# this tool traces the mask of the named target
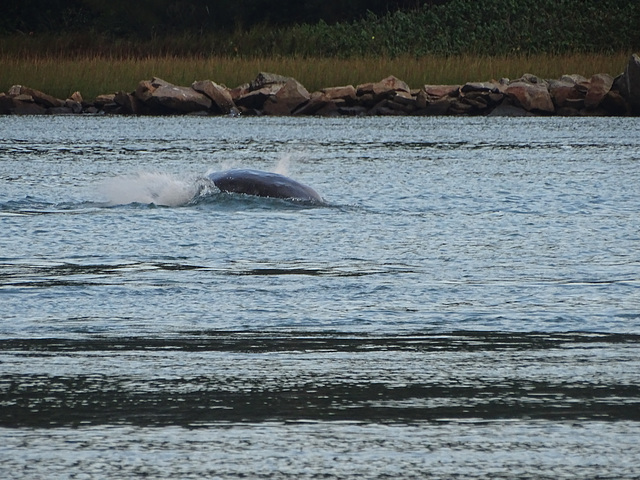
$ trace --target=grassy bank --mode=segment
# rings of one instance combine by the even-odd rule
[[[612,54],[588,54],[578,53],[563,55],[540,54],[534,55],[486,56],[469,55],[416,57],[412,56],[365,58],[303,58],[285,57],[265,58],[213,57],[209,58],[160,56],[143,58],[107,58],[99,56],[77,58],[0,55],[0,91],[5,92],[15,83],[38,89],[60,98],[66,98],[75,91],[80,91],[87,100],[100,94],[134,90],[139,81],[156,76],[178,85],[189,85],[195,80],[208,79],[233,87],[253,80],[258,72],[265,71],[295,77],[311,92],[326,87],[377,81],[389,75],[394,75],[405,81],[414,89],[426,84],[460,84],[470,81],[482,81],[504,77],[516,78],[525,73],[532,73],[544,78],[557,78],[564,74],[576,73],[588,77],[596,73],[608,73],[615,76],[623,71],[631,52],[620,52]]]

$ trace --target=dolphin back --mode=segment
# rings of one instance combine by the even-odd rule
[[[323,202],[322,197],[312,188],[283,175],[264,171],[248,169],[233,169],[224,171],[211,173],[208,177],[221,191],[229,193],[238,193],[257,196],[297,200],[321,203]]]

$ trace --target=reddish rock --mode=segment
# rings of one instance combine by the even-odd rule
[[[129,114],[138,114],[142,113],[140,106],[140,101],[133,95],[126,92],[121,91],[116,93],[114,99],[115,103],[122,107],[122,113]]]
[[[19,89],[21,94],[32,96],[34,102],[46,108],[57,107],[61,107],[64,105],[64,101],[44,93],[38,90],[23,86]]]
[[[455,97],[459,95],[460,85],[424,85],[417,95],[417,103],[419,108],[426,108],[427,104],[436,101],[441,98],[446,97]]]
[[[147,102],[152,96],[157,87],[154,86],[151,81],[145,80],[139,82],[137,86],[134,94],[139,101],[143,102]]]
[[[227,88],[217,84],[210,80],[194,82],[191,86],[195,91],[202,93],[211,99],[212,103],[212,108],[219,113],[228,114],[235,110],[236,106]]]
[[[172,85],[164,85],[160,84],[152,93],[150,98],[145,102],[151,107],[155,109],[167,110],[171,113],[190,113],[209,110],[212,104],[211,100],[205,95],[196,91],[189,87],[184,87]],[[151,85],[155,86],[153,81]]]
[[[355,88],[352,84],[347,86],[342,86],[322,89],[321,91],[325,96],[329,100],[336,100],[340,99],[349,102],[355,101],[357,93]]]
[[[94,100],[94,104],[97,108],[101,108],[105,105],[112,103],[114,103],[115,95],[116,94],[101,94],[103,95],[98,95]]]
[[[247,91],[247,93],[236,98],[235,103],[238,107],[242,107],[243,109],[260,110],[262,109],[267,99],[273,97],[283,86],[279,84],[271,84],[254,91]]]
[[[455,100],[455,97],[448,96],[444,96],[439,99],[429,103],[424,107],[420,108],[413,113],[416,115],[428,116],[445,115],[449,114],[450,109],[452,105]],[[418,101],[418,107],[421,102]]]
[[[591,77],[586,95],[584,101],[586,109],[587,107],[592,109],[598,107],[611,88],[613,83],[613,78],[607,74],[596,74]]]
[[[585,93],[576,87],[577,84],[571,79],[565,76],[559,80],[553,80],[549,82],[548,89],[554,104],[558,107],[566,106],[568,100],[579,99],[584,99]]]
[[[310,94],[309,100],[294,111],[292,113],[296,115],[312,115],[317,114],[321,110],[331,104],[335,105],[336,101],[332,99],[326,94],[321,91]]]
[[[510,98],[518,105],[528,111],[533,111],[547,113],[553,113],[555,109],[549,92],[545,83],[530,83],[520,80],[518,80],[508,85],[505,93]]]
[[[249,83],[245,83],[229,90],[229,93],[231,97],[234,102],[239,98],[251,92]]]
[[[361,96],[369,94],[379,98],[383,97],[398,91],[402,91],[410,93],[410,87],[403,81],[394,76],[390,76],[378,82],[362,84],[357,86],[357,95]]]
[[[291,77],[277,92],[274,96],[267,99],[263,107],[264,113],[268,115],[289,115],[301,105],[310,100],[310,95],[304,86]]]
[[[80,92],[79,91],[75,91],[77,92],[72,93],[67,100],[71,100],[78,103],[82,104],[84,100]]]

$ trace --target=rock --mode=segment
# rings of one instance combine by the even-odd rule
[[[7,93],[8,96],[13,97],[20,95],[21,93],[22,86],[20,85],[12,85],[14,86],[10,87]]]
[[[429,98],[440,98],[446,96],[454,97],[458,96],[460,87],[459,85],[426,85],[422,88]]]
[[[449,113],[456,115],[469,115],[474,113],[475,108],[472,104],[465,103],[458,99],[453,99],[449,109]]]
[[[246,83],[229,90],[229,93],[233,101],[235,102],[237,98],[241,97],[250,93],[250,83]]]
[[[254,91],[249,91],[243,95],[236,98],[235,103],[238,107],[242,107],[243,110],[261,110],[265,104],[266,100],[276,95],[277,92],[282,88],[282,84],[271,84]]]
[[[158,113],[165,113],[167,110],[170,113],[189,113],[211,109],[212,102],[210,98],[203,94],[196,91],[189,87],[185,87],[172,85],[160,85],[152,92],[151,96],[145,103]],[[156,86],[152,80],[152,86]]]
[[[227,88],[220,85],[210,80],[194,82],[191,86],[192,89],[205,95],[212,100],[212,108],[216,113],[229,114],[235,111],[236,107],[234,102]]]
[[[101,108],[105,105],[112,103],[116,103],[114,101],[115,97],[115,94],[103,94],[97,96],[94,101],[94,106],[95,106],[100,109]]]
[[[65,101],[64,106],[63,108],[67,108],[71,110],[71,113],[77,114],[82,113],[83,109],[83,106],[81,102],[78,102],[70,98]]]
[[[34,102],[46,108],[57,107],[61,107],[64,105],[64,101],[44,93],[38,90],[22,86],[19,93],[31,96],[33,98]]]
[[[0,93],[0,114],[3,115],[11,113],[11,112],[14,107],[13,99],[8,95],[4,93]]]
[[[127,114],[139,114],[143,113],[140,103],[142,103],[134,95],[126,92],[120,91],[115,94],[114,101],[117,104],[122,107],[122,113]]]
[[[510,83],[505,92],[507,96],[513,100],[516,105],[520,106],[526,110],[531,111],[547,113],[553,113],[555,110],[550,94],[545,83],[531,83],[520,80]]]
[[[460,97],[460,102],[473,106],[476,110],[483,110],[487,108],[489,104],[488,92],[474,91],[475,92],[470,92],[465,95]]]
[[[446,115],[450,113],[451,105],[455,102],[455,98],[450,96],[443,96],[443,97],[435,101],[428,103],[425,107],[417,109],[414,113],[414,115],[427,116],[433,116]]]
[[[47,109],[41,105],[38,104],[33,101],[27,101],[17,100],[15,97],[13,100],[14,105],[12,109],[12,113],[18,115],[43,115],[47,113]]]
[[[583,84],[587,82],[587,79],[581,75],[577,74],[573,74],[569,75],[564,75],[558,80],[560,81],[570,83],[575,85],[576,84]]]
[[[490,93],[499,93],[499,89],[497,85],[489,82],[468,82],[459,89],[461,93],[475,92]]]
[[[264,72],[260,72],[256,77],[253,82],[250,83],[249,88],[251,90],[258,90],[266,86],[273,85],[284,85],[291,77],[281,76],[281,75]]]
[[[337,111],[340,115],[349,116],[362,116],[366,115],[368,110],[366,107],[358,106],[350,106],[346,107],[338,107]]]
[[[488,115],[493,117],[496,116],[512,117],[527,116],[533,116],[533,114],[529,112],[524,109],[510,104],[506,102],[503,102],[491,111]]]
[[[410,94],[410,87],[403,81],[394,76],[389,76],[379,82],[362,84],[357,86],[357,96],[364,96],[368,94],[373,96],[377,100],[384,97],[389,96],[395,92],[402,91]]]
[[[73,93],[72,94],[67,100],[72,100],[72,101],[77,103],[82,104],[84,100],[80,92],[78,91],[77,91]]]
[[[553,80],[549,82],[548,89],[554,104],[558,107],[562,107],[566,105],[568,100],[575,99],[584,99],[585,93],[580,89],[576,88],[576,82],[566,76],[558,80]]]
[[[152,97],[153,93],[157,88],[153,85],[151,81],[145,80],[139,82],[134,93],[135,97],[142,102],[147,102]]]
[[[460,85],[424,85],[418,93],[416,99],[418,108],[423,109],[427,107],[427,104],[434,102],[444,97],[455,97],[459,95]]]
[[[345,101],[340,99],[332,99],[322,91],[311,93],[309,101],[303,104],[292,113],[295,115],[310,115],[319,114],[320,111],[326,108],[330,110],[337,110],[337,106],[336,102],[340,102],[345,103]],[[333,104],[333,108],[329,106]]]
[[[634,114],[640,114],[640,56],[637,54],[633,54],[628,63],[623,74],[616,82],[616,86],[622,95],[630,105],[631,109]]]
[[[567,98],[564,104],[565,108],[566,107],[578,110],[582,110],[585,106],[584,102],[584,98]]]
[[[373,116],[394,116],[403,115],[406,113],[401,109],[394,107],[393,102],[387,99],[383,99],[377,104],[368,111],[367,114]]]
[[[393,103],[398,104],[405,107],[410,107],[409,112],[417,108],[417,99],[412,95],[401,91],[396,93],[391,99]]]
[[[535,84],[547,83],[545,82],[535,75],[527,73],[526,73],[519,79],[514,81],[521,81],[526,83]]]
[[[33,98],[31,95],[25,94],[20,94],[13,97],[14,100],[17,101],[28,103],[35,103]]]
[[[613,78],[607,74],[596,74],[591,77],[586,95],[584,99],[584,103],[586,108],[594,109],[598,107],[611,88],[613,83]]]
[[[304,86],[291,77],[278,91],[275,95],[266,100],[263,109],[265,114],[270,115],[289,115],[301,105],[310,100],[310,95]]]
[[[623,96],[618,92],[611,90],[603,97],[600,107],[605,110],[608,114],[613,115],[628,115],[632,112],[630,106]]]
[[[158,88],[163,86],[166,87],[175,86],[172,84],[162,79],[157,77],[153,77],[150,82],[153,87],[157,89]]]
[[[352,84],[347,86],[342,86],[322,89],[321,91],[325,96],[329,100],[344,100],[348,103],[353,103],[356,99],[357,93],[355,88]]]

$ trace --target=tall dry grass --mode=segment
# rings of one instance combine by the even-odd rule
[[[482,81],[504,77],[516,78],[525,73],[531,73],[543,78],[557,78],[565,74],[578,74],[588,77],[596,73],[608,73],[614,76],[622,72],[631,52],[620,52],[615,54],[585,54],[579,53],[564,55],[545,54],[524,56],[485,56],[463,55],[445,57],[427,56],[418,58],[409,56],[393,58],[352,58],[348,59],[279,57],[275,58],[188,57],[108,58],[98,56],[77,58],[25,57],[3,54],[0,58],[0,91],[6,92],[12,85],[19,84],[38,89],[60,98],[65,98],[75,91],[80,91],[87,100],[100,94],[134,90],[139,81],[156,76],[178,85],[189,85],[195,80],[208,79],[233,87],[253,80],[258,72],[265,71],[295,77],[311,92],[325,87],[364,83],[378,80],[393,74],[416,89],[425,84],[460,84],[471,81]]]

